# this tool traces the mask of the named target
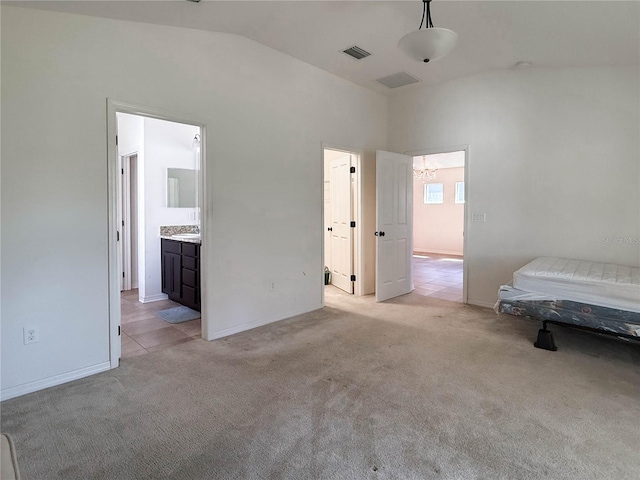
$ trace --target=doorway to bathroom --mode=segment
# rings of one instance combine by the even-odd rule
[[[206,307],[201,300],[205,282],[200,276],[203,230],[201,210],[204,196],[203,168],[204,128],[201,124],[140,108],[109,101],[109,131],[110,163],[110,311],[112,368],[117,366],[119,358],[141,355],[202,337],[201,313]],[[164,245],[168,245],[171,257],[164,254]],[[175,285],[167,286],[168,280],[176,279]],[[187,307],[182,293],[191,300]]]
[[[201,324],[198,311],[190,307],[200,299],[194,298],[188,306],[184,306],[183,298],[187,293],[200,295],[198,254],[183,258],[173,250],[167,255],[163,254],[161,247],[164,238],[172,239],[174,234],[199,234],[198,182],[200,167],[200,129],[198,126],[118,112],[118,145],[121,162],[120,202],[122,206],[120,245],[122,265],[121,323],[122,358],[139,355],[189,341],[201,335]],[[183,250],[184,239],[170,241],[175,248]],[[173,275],[178,279],[170,289],[166,286],[166,279],[173,280]],[[190,237],[188,247],[199,248]],[[183,284],[182,277],[188,275],[189,279]],[[184,316],[174,319],[173,312]],[[165,265],[165,259],[170,259],[170,265]]]

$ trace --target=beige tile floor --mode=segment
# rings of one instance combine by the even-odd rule
[[[162,349],[199,338],[201,334],[201,320],[198,319],[178,324],[171,324],[154,315],[158,311],[178,306],[176,302],[166,300],[144,304],[138,301],[138,289],[121,292],[121,331],[122,358],[135,356]]]
[[[463,261],[461,257],[450,257],[428,253],[426,254],[416,254],[413,256],[414,278],[414,292],[421,295],[447,300],[459,302],[463,302]]]

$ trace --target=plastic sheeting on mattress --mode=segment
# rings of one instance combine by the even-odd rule
[[[640,313],[626,311],[562,300],[525,300],[524,299],[499,299],[495,307],[496,312],[522,317],[527,317],[541,321],[550,321],[605,331],[611,333],[640,338]]]
[[[640,268],[609,264],[551,257],[539,257],[515,272],[513,276],[513,288],[533,296],[531,300],[570,300],[587,304],[635,312],[640,312]]]

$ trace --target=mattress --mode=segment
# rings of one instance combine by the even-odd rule
[[[568,300],[593,305],[634,312],[640,312],[640,268],[617,265],[551,257],[539,257],[515,272],[513,276],[513,288],[539,295],[538,299],[553,300]]]
[[[496,312],[558,323],[564,323],[631,337],[640,338],[640,313],[581,303],[568,300],[551,300],[549,295],[526,292],[516,289],[509,285],[505,285],[500,288],[498,301],[495,307]]]

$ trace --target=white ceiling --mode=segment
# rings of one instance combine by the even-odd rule
[[[387,95],[489,70],[513,68],[518,61],[531,61],[534,67],[638,65],[640,58],[640,1],[564,1],[434,0],[431,5],[434,26],[449,28],[458,33],[458,42],[452,53],[439,61],[425,64],[408,59],[397,48],[397,42],[403,35],[418,28],[422,12],[422,1],[227,1],[206,0],[196,3],[186,1],[122,0],[118,1],[84,0],[85,1],[2,2],[20,6],[149,23],[231,33],[242,35],[370,89]],[[392,90],[374,81],[402,70],[420,79],[419,83]],[[340,52],[355,44],[373,54],[359,61]]]

